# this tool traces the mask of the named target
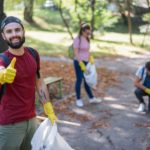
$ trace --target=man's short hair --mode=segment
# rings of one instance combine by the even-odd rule
[[[7,24],[15,22],[16,23],[20,24],[24,30],[24,28],[23,25],[20,19],[16,17],[12,16],[7,16],[9,17],[6,17],[2,20],[1,25],[1,31],[3,31],[3,30]]]
[[[150,61],[148,62],[146,62],[145,66],[147,70],[150,70]]]

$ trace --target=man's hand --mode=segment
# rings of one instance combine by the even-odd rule
[[[149,96],[150,94],[150,89],[149,88],[145,88],[144,92],[145,90],[145,94],[146,92]]]
[[[1,84],[8,83],[13,83],[14,80],[16,75],[16,68],[15,70],[14,66],[15,68],[16,58],[14,57],[8,67],[4,69],[0,72],[0,82]]]
[[[91,64],[94,64],[94,57],[91,55],[90,54],[89,61]]]
[[[87,71],[86,70],[86,67],[83,61],[80,61],[79,64],[80,67],[83,72]]]
[[[45,114],[47,115],[50,120],[53,126],[54,123],[57,119],[57,117],[56,117],[51,103],[49,102],[47,102],[43,105]]]

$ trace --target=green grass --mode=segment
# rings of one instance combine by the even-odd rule
[[[35,10],[34,15],[35,15],[34,18],[35,24],[32,24],[32,27],[31,24],[27,24],[27,26],[26,26],[29,31],[29,29],[32,30],[44,31],[53,32],[66,32],[66,30],[63,23],[61,18],[59,14],[59,12],[55,11],[55,12],[47,10],[47,9],[45,10],[41,9],[43,10],[38,11],[40,10]]]
[[[55,44],[45,42],[38,40],[33,39],[29,37],[28,37],[26,41],[26,45],[29,46],[27,45],[32,45],[32,47],[37,49],[41,55],[53,56],[66,55],[67,55],[66,51],[67,47],[63,46],[65,45],[59,44],[53,43]]]
[[[20,11],[9,11],[8,10],[7,15],[14,15],[22,19],[25,26],[26,30],[39,31],[56,32],[66,32],[66,29],[63,23],[58,11],[52,11],[45,9],[35,9],[34,12],[34,23],[30,24],[27,22],[23,20],[23,11],[19,10]]]

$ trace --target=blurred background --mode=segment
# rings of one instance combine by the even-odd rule
[[[116,55],[130,56],[142,53],[149,50],[150,46],[149,41],[149,31],[150,9],[150,4],[149,0],[14,0],[0,0],[0,22],[6,16],[13,15],[18,17],[23,20],[26,30],[26,40],[27,44],[38,49],[42,56],[43,55],[61,56],[60,55],[66,56],[68,47],[72,43],[72,39],[77,35],[79,30],[79,26],[81,22],[86,22],[90,24],[92,28],[92,36],[91,34],[92,41],[91,50],[94,56],[96,57]],[[0,36],[0,42],[1,52],[6,49],[7,45],[4,45],[2,38]]]

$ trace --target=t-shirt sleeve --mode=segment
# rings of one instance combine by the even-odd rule
[[[40,58],[39,54],[37,50],[35,50],[36,56],[37,69],[37,77],[40,78]]]
[[[40,57],[38,52],[36,50],[37,54],[37,69],[40,70]]]
[[[79,47],[79,38],[78,37],[74,39],[73,44],[73,48],[78,49]]]
[[[141,79],[142,78],[143,68],[145,66],[142,66],[137,69],[139,70],[137,70],[135,75]]]

